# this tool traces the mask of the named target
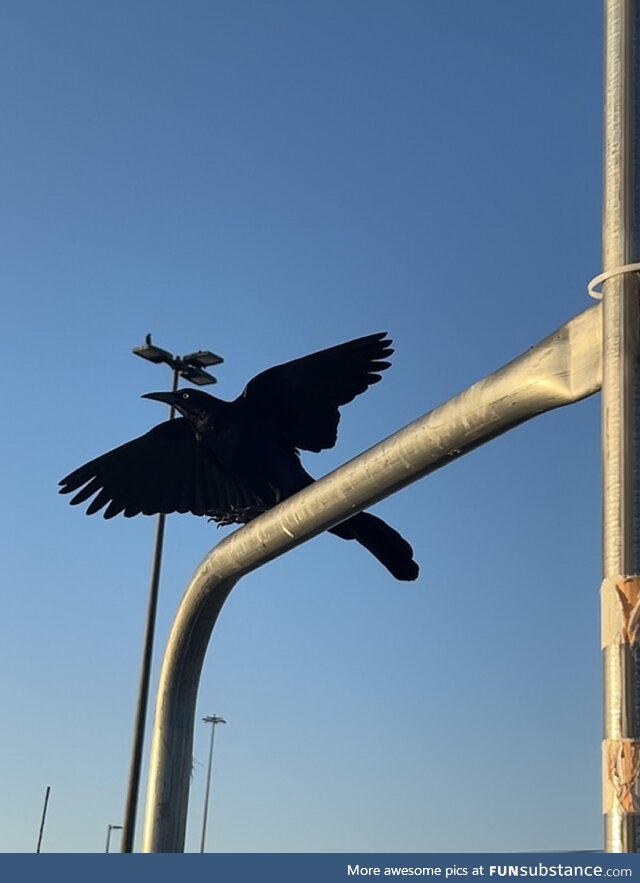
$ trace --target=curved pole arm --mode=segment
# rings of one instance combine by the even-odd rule
[[[598,391],[601,386],[601,307],[599,303],[571,320],[520,357],[474,385],[222,540],[202,562],[185,594],[172,627],[160,675],[152,743],[143,839],[144,852],[181,852],[184,848],[197,690],[205,653],[219,612],[236,582],[244,575],[502,433],[540,413],[578,401]]]

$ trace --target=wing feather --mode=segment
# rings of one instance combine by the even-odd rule
[[[331,447],[335,444],[340,416],[338,408],[350,402],[370,386],[382,380],[381,373],[391,365],[386,359],[394,352],[385,331],[353,340],[271,368],[258,375],[248,383],[242,396],[273,428],[288,446],[315,452]]]
[[[259,502],[226,473],[214,460],[204,455],[185,419],[179,418],[160,424],[144,435],[114,449],[71,472],[60,483],[60,494],[75,493],[70,502],[74,506],[94,497],[87,509],[87,514],[93,514],[106,507],[103,516],[108,519],[122,512],[125,517],[132,517],[140,513],[148,515],[175,512],[191,512],[196,515],[204,515],[211,511],[225,511]]]

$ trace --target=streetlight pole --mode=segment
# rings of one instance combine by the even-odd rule
[[[39,831],[36,853],[40,853],[42,840],[46,817],[49,798],[51,789],[50,786],[47,786],[45,796],[44,805],[41,823]]]
[[[134,726],[133,741],[124,818],[121,852],[132,853],[133,846],[138,799],[151,666],[166,517],[165,513],[159,513],[157,522],[152,563],[138,695]],[[199,386],[217,383],[216,378],[203,369],[209,366],[222,363],[224,359],[209,351],[198,351],[182,357],[174,355],[152,344],[151,335],[147,334],[145,346],[133,348],[133,353],[154,363],[168,365],[173,371],[172,391],[176,392],[180,376]],[[169,412],[169,421],[175,417],[175,409],[171,406]]]
[[[214,715],[204,717],[203,722],[212,724],[209,752],[207,778],[205,796],[202,828],[200,849],[200,853],[204,853],[207,821],[209,800],[212,765],[215,730],[216,725],[221,723],[225,725],[226,721],[221,716]]]
[[[110,846],[111,832],[114,830],[122,830],[123,825],[115,825],[109,824],[107,832],[106,844],[105,853],[110,853]]]

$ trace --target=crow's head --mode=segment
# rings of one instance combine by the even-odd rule
[[[174,392],[156,392],[143,395],[144,398],[162,402],[173,407],[193,425],[197,425],[204,420],[209,419],[215,414],[218,400],[205,392],[195,389],[181,389]]]

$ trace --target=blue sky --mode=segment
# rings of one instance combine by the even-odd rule
[[[43,851],[100,852],[110,823],[121,824],[155,520],[87,518],[55,493],[58,479],[83,462],[147,430],[166,414],[141,394],[169,387],[169,372],[130,355],[150,331],[159,345],[179,354],[206,347],[223,355],[216,394],[233,399],[250,377],[266,367],[363,334],[389,329],[397,351],[383,382],[344,409],[337,449],[304,459],[311,474],[322,475],[514,357],[589,305],[585,283],[600,271],[601,109],[601,4],[405,0],[176,2],[8,0],[0,12],[3,141],[0,275],[4,294],[0,337],[6,393],[1,458],[4,488],[0,694],[4,711],[0,775],[0,852],[34,851],[45,789],[52,787]],[[364,550],[323,535],[244,579],[233,592],[216,627],[201,682],[198,715],[222,714],[229,723],[217,731],[208,848],[221,851],[493,851],[598,848],[601,844],[600,776],[601,700],[598,600],[600,578],[599,403],[597,397],[519,428],[375,507],[412,542],[423,573],[415,584],[397,584]],[[203,520],[175,515],[168,520],[154,675],[178,601],[199,561],[223,534]],[[197,725],[187,850],[198,850],[209,730]]]

